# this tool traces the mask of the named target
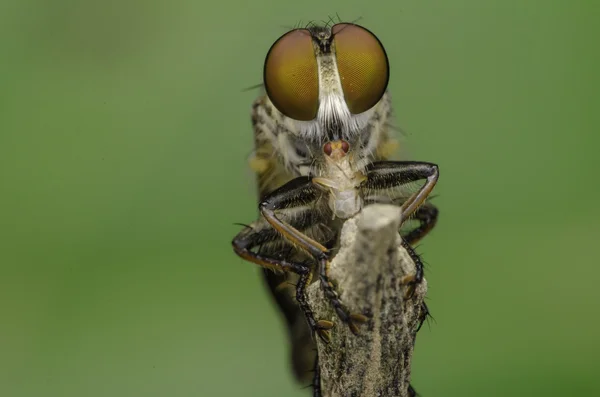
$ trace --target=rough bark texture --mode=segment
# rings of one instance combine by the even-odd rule
[[[332,310],[330,303],[325,299],[318,282],[309,288],[309,301],[318,318],[331,320],[336,324],[331,331],[331,344],[326,344],[319,340],[318,349],[322,396],[327,397],[350,396],[396,396],[407,397],[410,378],[410,367],[415,337],[421,315],[422,304],[427,288],[425,279],[416,289],[414,296],[408,300],[404,297],[407,287],[401,283],[403,276],[415,274],[415,264],[401,244],[401,239],[398,233],[400,221],[400,208],[389,205],[373,205],[366,207],[356,218],[346,221],[341,236],[341,246],[330,267],[330,277],[337,282],[341,300],[352,312],[366,314],[371,317],[368,323],[360,326],[360,335],[354,335],[346,325],[339,320]]]

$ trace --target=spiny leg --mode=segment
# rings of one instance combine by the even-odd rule
[[[407,289],[405,293],[405,298],[408,299],[412,298],[416,289],[416,286],[422,282],[424,274],[424,268],[423,263],[419,255],[415,251],[413,247],[404,240],[402,240],[401,245],[407,252],[415,265],[415,273],[413,274],[404,276],[401,281],[403,284],[407,285]]]
[[[244,259],[269,269],[283,271],[293,272],[299,275],[296,287],[296,299],[300,308],[304,314],[310,328],[318,334],[325,342],[329,342],[330,337],[328,330],[334,326],[331,322],[324,320],[316,320],[312,311],[306,299],[306,288],[312,278],[311,268],[302,263],[286,260],[284,259],[252,252],[251,247],[245,246],[248,240],[238,235],[233,241],[234,250],[238,255]]]
[[[268,239],[269,230],[265,229],[257,231],[250,229],[250,233],[246,230],[242,231],[233,239],[232,244],[235,253],[243,259],[274,271],[292,272],[300,275],[311,272],[311,268],[301,263],[288,260],[272,255],[252,252],[252,249],[259,246],[263,240]]]
[[[351,331],[355,334],[357,334],[359,330],[357,324],[362,324],[368,322],[368,317],[359,313],[353,313],[351,314],[341,301],[334,285],[330,280],[328,275],[329,265],[329,261],[319,261],[319,274],[321,285],[325,295],[329,300],[334,308],[337,315],[343,322],[347,323]]]
[[[289,223],[279,218],[276,213],[284,213],[285,210],[295,209],[303,207],[314,207],[322,193],[315,185],[311,183],[311,178],[307,177],[298,177],[279,188],[266,197],[259,205],[259,209],[265,220],[287,240],[306,251],[318,260],[328,258],[328,249],[321,244],[300,231]]]
[[[322,340],[326,343],[330,343],[330,338],[329,329],[333,328],[333,323],[327,320],[316,320],[311,308],[307,300],[306,291],[307,286],[309,285],[312,279],[312,272],[307,272],[309,273],[300,275],[296,287],[296,298],[300,307],[306,316],[309,326],[312,330],[316,331]]]
[[[280,250],[274,248],[268,249],[263,249],[256,252],[252,251],[255,247],[268,246],[277,247],[277,244],[282,245],[281,237],[275,230],[267,225],[263,225],[259,222],[256,222],[256,227],[246,228],[237,235],[232,242],[234,251],[242,258],[265,268],[277,271],[290,272],[300,275],[296,288],[296,299],[307,320],[308,324],[312,330],[317,332],[320,337],[325,341],[329,340],[328,330],[334,325],[330,322],[325,320],[316,320],[313,313],[306,300],[306,287],[310,283],[312,275],[312,268],[307,264],[291,260],[286,258],[280,254]],[[316,219],[309,217],[301,217],[300,219],[305,222],[305,226],[310,226],[310,222],[314,222]]]
[[[412,247],[433,229],[437,221],[438,213],[438,209],[433,204],[426,202],[425,204],[418,208],[414,215],[413,219],[417,220],[420,224],[415,228],[400,234],[402,239]],[[431,315],[428,307],[426,303],[422,301],[418,327],[416,332],[419,332],[425,322]],[[422,261],[419,260],[416,265],[422,264]]]
[[[422,301],[421,308],[421,309],[419,317],[419,324],[416,330],[417,334],[419,332],[425,322],[431,315],[428,307],[426,303]]]
[[[426,202],[414,212],[412,219],[413,219],[419,222],[418,226],[411,230],[401,233],[402,238],[411,245],[414,245],[429,233],[436,225],[439,211],[436,206],[435,206],[429,202]]]
[[[321,382],[320,371],[318,361],[318,355],[315,361],[314,372],[314,376],[312,385],[313,389],[313,397],[320,397],[322,396],[321,391]]]
[[[439,177],[439,170],[437,165],[428,163],[413,163],[407,166],[409,174],[413,179],[413,181],[422,179],[426,179],[425,183],[419,190],[409,197],[409,199],[401,206],[402,212],[401,216],[403,220],[409,219],[409,218],[426,200],[431,193],[436,184]]]
[[[414,214],[423,219],[427,219],[427,211],[429,211],[429,224],[421,222],[421,226],[408,234],[413,243],[424,236],[433,226],[437,218],[437,209],[431,205],[423,205],[436,184],[439,177],[439,170],[436,164],[421,162],[384,161],[373,163],[368,169],[366,181],[362,187],[368,196],[378,197],[387,196],[393,201],[402,198],[401,213],[402,224]],[[405,276],[402,281],[408,285],[406,298],[412,297],[416,287],[423,279],[423,266],[422,261],[408,242],[404,238],[402,244],[416,265],[416,274]],[[398,197],[394,197],[394,189],[423,179],[427,180],[418,190],[405,198],[406,192],[396,191]],[[422,206],[426,209],[419,214],[418,209]]]
[[[439,170],[436,164],[423,162],[393,161],[382,161],[371,164],[367,171],[367,179],[362,187],[369,195],[379,192],[379,194],[394,195],[392,189],[404,185],[424,179],[427,181],[418,190],[405,199],[401,206],[402,210],[402,217],[403,221],[407,220],[425,201],[433,189],[439,177]]]
[[[428,201],[415,211],[413,218],[417,220],[420,224],[415,228],[401,234],[403,241],[407,243],[404,247],[408,246],[412,247],[433,229],[437,221],[438,213],[438,209]],[[423,262],[413,249],[408,253],[413,257],[420,259],[414,262],[417,267],[415,277],[409,285],[407,292],[408,297],[413,295],[416,285],[422,281],[423,275]],[[429,314],[428,308],[424,302],[424,313],[417,331],[418,331]]]
[[[329,249],[300,231],[292,225],[279,218],[276,213],[292,208],[315,204],[323,193],[321,189],[311,182],[311,177],[298,177],[275,191],[264,199],[260,205],[260,211],[266,221],[286,239],[311,254],[319,263],[319,275],[324,293],[332,304],[339,318],[348,325],[355,334],[358,330],[357,323],[364,323],[369,319],[361,314],[352,314],[343,306],[333,285],[327,275],[329,263]],[[321,324],[322,328],[330,324]]]

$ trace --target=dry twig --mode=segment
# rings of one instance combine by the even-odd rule
[[[314,283],[309,290],[309,300],[317,318],[330,319],[337,325],[331,330],[331,344],[318,341],[318,353],[322,395],[326,397],[359,396],[407,397],[410,378],[410,366],[416,332],[420,319],[424,314],[422,305],[427,289],[425,280],[417,287],[413,298],[405,299],[407,286],[402,284],[403,276],[415,274],[415,264],[401,244],[398,228],[400,223],[400,209],[394,206],[377,204],[366,207],[357,217],[346,221],[342,232],[340,249],[330,265],[331,278],[337,281],[341,299],[352,312],[369,314],[371,318],[368,324],[361,326],[359,335],[355,335],[335,316],[318,283]]]

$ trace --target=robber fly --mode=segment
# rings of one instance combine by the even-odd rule
[[[339,235],[344,220],[356,215],[363,207],[372,203],[391,203],[401,206],[403,220],[410,218],[418,223],[410,230],[401,229],[403,244],[415,261],[418,271],[402,280],[411,292],[423,277],[422,263],[411,246],[430,231],[436,223],[438,210],[426,200],[438,179],[438,167],[430,162],[388,161],[397,144],[391,133],[391,104],[387,88],[389,77],[389,64],[384,48],[376,36],[367,29],[352,23],[318,26],[313,24],[287,32],[272,45],[265,60],[263,80],[266,93],[254,102],[252,112],[255,142],[255,149],[250,159],[250,165],[257,175],[260,217],[240,232],[232,242],[234,250],[240,257],[264,267],[264,278],[286,319],[292,344],[292,362],[296,377],[302,381],[307,380],[315,364],[316,356],[313,331],[326,342],[334,323],[316,318],[306,300],[306,289],[313,279],[318,280],[339,319],[355,333],[367,317],[360,313],[351,313],[340,300],[333,281],[328,276],[328,264],[337,247]],[[417,187],[414,182],[425,181]]]

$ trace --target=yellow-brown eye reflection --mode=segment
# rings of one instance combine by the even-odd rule
[[[296,120],[312,120],[317,116],[319,94],[318,77],[318,67],[314,51],[310,32],[305,29],[296,29],[285,34],[274,43],[267,55],[264,68],[264,81],[267,94],[277,109],[285,115]]]
[[[389,80],[389,68],[387,56],[382,45],[375,35],[366,29],[358,25],[346,23],[334,25],[332,29],[334,40],[338,70],[345,99],[351,113],[356,114],[365,112],[376,104],[384,94]]]

